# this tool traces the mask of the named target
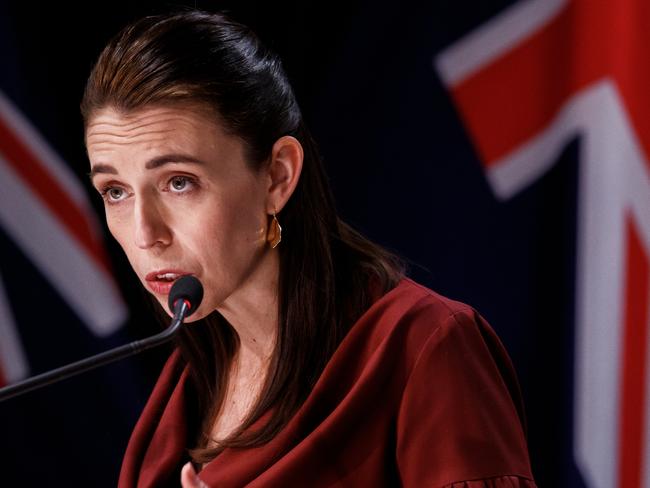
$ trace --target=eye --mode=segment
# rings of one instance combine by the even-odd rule
[[[106,203],[111,204],[117,203],[123,200],[128,196],[127,192],[123,189],[118,187],[107,187],[100,190],[100,194]]]
[[[193,189],[194,183],[192,179],[186,176],[175,176],[170,179],[168,184],[169,190],[175,193],[182,193],[187,192]]]

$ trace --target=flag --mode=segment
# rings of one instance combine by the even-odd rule
[[[65,125],[66,117],[52,107],[51,101],[61,96],[62,90],[54,86],[52,73],[48,74],[44,46],[32,30],[21,30],[18,13],[3,2],[0,6],[0,51],[3,65],[0,71],[0,387],[106,350],[134,339],[125,325],[132,324],[132,316],[116,280],[105,248],[103,232],[88,195],[89,184],[80,178],[79,163],[60,156],[59,149],[64,137],[80,147],[82,134]],[[2,486],[115,486],[123,453],[131,430],[147,395],[146,373],[137,361],[128,359],[0,403],[0,477]],[[55,50],[62,37],[58,36],[51,45]],[[63,80],[68,71],[63,68],[59,73]],[[36,75],[28,75],[27,69],[36,71]],[[70,104],[74,113],[77,100]]]
[[[645,53],[650,39],[650,4],[641,0],[527,0],[518,2],[440,52],[434,59],[435,68],[449,91],[481,159],[485,175],[496,198],[505,203],[527,189],[554,166],[568,143],[578,136],[579,145],[577,238],[573,434],[573,458],[588,487],[650,487],[648,364],[648,334],[650,298],[650,82],[650,64]]]
[[[580,11],[571,2],[457,1],[450,2],[316,2],[298,12],[292,4],[239,2],[230,14],[249,24],[281,54],[309,126],[319,144],[342,218],[376,241],[407,258],[411,277],[440,293],[474,306],[491,324],[508,349],[517,371],[526,403],[528,435],[533,471],[540,486],[577,488],[618,484],[619,451],[621,391],[640,392],[631,381],[625,388],[618,375],[639,365],[643,350],[627,353],[631,365],[620,364],[622,342],[610,341],[607,351],[586,351],[600,360],[584,369],[586,340],[604,343],[598,336],[584,335],[593,323],[596,331],[642,339],[639,332],[623,324],[643,324],[639,295],[643,296],[647,218],[638,217],[643,204],[635,195],[645,179],[632,173],[631,183],[617,180],[639,168],[623,147],[609,150],[626,160],[624,169],[593,164],[596,138],[633,134],[639,146],[645,132],[643,121],[631,110],[645,110],[644,93],[621,87],[643,77],[644,64],[631,46],[643,44],[644,28],[630,29],[624,39],[614,32],[629,20],[647,24],[642,3],[619,2],[604,26],[602,10],[613,0],[595,0],[576,31],[572,30]],[[140,376],[118,363],[0,406],[0,466],[13,484],[40,486],[47,479],[55,486],[114,486],[123,448],[145,399],[127,395],[124,388]],[[59,4],[0,4],[0,88],[78,173],[86,172],[77,108],[89,67],[109,38],[130,20],[152,12],[145,7],[117,1],[87,13],[86,23]],[[123,331],[101,339],[83,322],[4,228],[0,226],[0,268],[7,309],[13,316],[19,346],[32,374],[79,358],[82,350],[104,350]],[[129,291],[139,285],[121,256],[111,254],[130,306],[131,319],[139,328],[151,312]],[[617,382],[619,390],[587,393],[613,396],[590,408],[610,412],[597,420],[582,416],[590,377],[598,389]],[[604,105],[581,98],[589,74],[605,65],[617,72],[590,97],[605,99]],[[529,64],[501,64],[548,30],[555,41],[530,51]],[[605,454],[604,468],[586,466],[583,444]],[[478,85],[472,102],[459,90],[492,71],[498,80]],[[609,446],[577,440],[581,421],[592,437],[607,433]],[[605,308],[601,295],[619,308],[591,322],[586,297],[595,302],[593,315]],[[495,164],[526,146],[532,157],[520,163]],[[628,130],[611,110],[611,87],[615,88]],[[589,236],[611,219],[620,223],[595,242]],[[611,251],[613,238],[621,249],[612,261],[600,256]],[[604,188],[595,208],[589,207],[597,189]],[[549,142],[525,145],[541,133]],[[58,302],[56,318],[42,310]],[[643,340],[628,341],[628,349],[643,346]],[[601,473],[606,468],[614,473],[614,483]],[[24,297],[39,295],[38,308]],[[489,114],[474,124],[475,111]],[[624,93],[632,93],[640,102],[632,104]],[[286,18],[294,18],[293,29],[286,29]],[[623,415],[629,422],[644,412]],[[481,108],[492,96],[495,106]],[[599,108],[592,118],[586,106]],[[148,353],[137,361],[152,363]],[[639,373],[624,376],[638,382]],[[151,366],[152,382],[158,370]]]
[[[112,276],[96,220],[80,181],[10,100],[0,91],[0,178],[5,184],[0,196],[0,227],[34,265],[92,333],[99,337],[109,336],[125,323],[127,310]],[[0,328],[2,340],[0,347],[0,384],[14,382],[26,377],[30,370],[4,286],[0,281]]]

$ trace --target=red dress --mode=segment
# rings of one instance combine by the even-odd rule
[[[523,408],[515,373],[504,348],[488,324],[470,307],[443,297],[405,278],[399,285],[375,302],[349,331],[324,370],[308,399],[285,427],[272,441],[262,447],[240,450],[226,449],[202,470],[198,476],[210,487],[378,487],[382,486],[492,488],[535,487],[530,467],[523,425]],[[187,422],[192,386],[180,355],[174,352],[165,366],[129,442],[120,477],[119,488],[180,486],[180,466],[188,461],[186,450],[190,443]]]

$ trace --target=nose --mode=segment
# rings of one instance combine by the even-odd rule
[[[154,247],[167,247],[171,242],[172,233],[165,220],[164,216],[154,200],[146,198],[140,198],[135,202],[134,209],[134,218],[135,228],[134,237],[136,246],[142,249],[146,249]]]

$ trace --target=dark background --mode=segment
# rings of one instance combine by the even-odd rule
[[[362,232],[408,259],[413,278],[445,295],[471,304],[486,317],[507,346],[518,372],[527,407],[529,444],[534,474],[540,486],[583,487],[571,460],[576,175],[579,140],[568,146],[559,164],[531,187],[506,203],[495,200],[455,108],[432,67],[435,54],[512,3],[508,1],[449,1],[385,3],[373,2],[139,2],[116,1],[79,4],[56,2],[0,2],[0,89],[11,98],[83,180],[88,169],[78,108],[87,74],[102,47],[125,23],[144,15],[190,5],[208,10],[225,9],[236,19],[248,24],[281,55],[310,128],[321,147],[341,216]],[[114,486],[127,439],[168,351],[163,348],[0,405],[0,484],[8,486]],[[105,341],[94,340],[65,306],[53,312],[47,306],[59,299],[0,228],[0,267],[15,311],[32,369],[35,373],[154,332],[159,328],[119,248],[106,238],[117,276],[132,313],[128,328]],[[101,216],[101,202],[86,182],[89,195]],[[40,307],[32,307],[29,297],[37,295]]]

